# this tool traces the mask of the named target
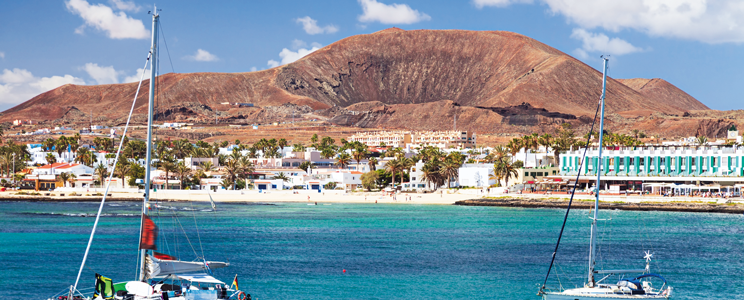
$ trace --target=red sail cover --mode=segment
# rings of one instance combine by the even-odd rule
[[[179,260],[175,257],[171,256],[170,255],[157,252],[154,252],[153,254],[155,258],[162,260]]]
[[[141,239],[139,249],[157,250],[156,242],[157,238],[157,227],[153,221],[145,214],[143,214],[142,230],[141,235]]]

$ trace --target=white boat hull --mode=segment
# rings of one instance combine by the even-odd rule
[[[586,300],[609,299],[669,299],[665,296],[653,295],[633,295],[611,294],[594,295],[576,294],[552,293],[547,293],[542,295],[544,300]]]

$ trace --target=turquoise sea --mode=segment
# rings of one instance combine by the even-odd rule
[[[429,205],[338,204],[310,206],[304,203],[250,204],[219,204],[216,213],[205,203],[162,203],[163,208],[151,210],[151,215],[161,229],[159,251],[190,260],[203,254],[209,260],[229,260],[231,267],[215,270],[215,276],[228,283],[239,273],[240,287],[257,299],[539,299],[536,292],[544,277],[564,213],[562,209],[534,209]],[[675,289],[673,299],[744,299],[744,219],[743,215],[661,212],[601,211],[600,217],[612,220],[600,222],[600,268],[644,268],[643,251],[653,251],[652,271],[662,274]],[[0,207],[0,255],[4,264],[0,271],[0,299],[44,299],[68,287],[74,282],[98,207],[98,203],[1,202]],[[115,202],[107,204],[80,284],[81,288],[92,287],[96,271],[117,281],[131,280],[135,277],[140,204]],[[588,210],[576,210],[571,213],[557,261],[558,278],[553,272],[548,282],[553,286],[573,287],[584,283],[589,235]]]

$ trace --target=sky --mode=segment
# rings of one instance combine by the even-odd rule
[[[743,85],[744,0],[465,0],[460,1],[428,0],[203,1],[189,0],[161,0],[156,3],[160,14],[161,28],[160,69],[162,73],[217,72],[246,72],[265,69],[289,63],[343,38],[394,27],[410,30],[422,29],[503,30],[526,35],[575,57],[597,69],[602,67],[601,55],[611,55],[609,76],[616,78],[662,78],[682,89],[712,109],[724,110],[744,109]],[[19,0],[3,2],[0,14],[0,111],[10,108],[46,91],[68,83],[90,85],[139,81],[149,49],[152,19],[148,13],[154,4],[136,0]]]

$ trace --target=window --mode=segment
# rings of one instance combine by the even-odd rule
[[[416,181],[416,177],[411,177],[411,181]]]
[[[529,173],[528,172],[524,172],[524,176],[526,177],[530,175],[528,175]]]

